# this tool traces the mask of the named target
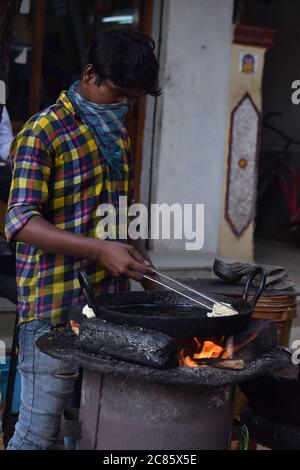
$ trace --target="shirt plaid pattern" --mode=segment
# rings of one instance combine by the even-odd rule
[[[56,103],[30,119],[13,142],[10,153],[13,161],[14,170],[6,218],[6,235],[8,240],[12,240],[33,215],[39,215],[57,227],[75,234],[96,237],[99,218],[96,212],[99,204],[113,204],[118,214],[119,196],[127,196],[130,205],[133,188],[132,167],[129,136],[124,128],[120,142],[122,153],[121,178],[116,176],[103,157],[88,127],[80,120],[66,94],[62,92]],[[95,295],[111,292],[129,290],[129,280],[124,277],[114,278],[99,265],[89,260],[45,252],[30,245],[18,242],[16,249],[16,260],[18,295],[18,306],[20,322],[29,321],[34,319],[47,320],[54,324],[65,322],[69,305],[84,299],[77,277],[78,270],[82,267],[86,270]],[[127,228],[119,226],[117,217],[115,228],[116,233]]]

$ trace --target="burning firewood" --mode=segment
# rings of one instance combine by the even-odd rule
[[[198,365],[207,365],[219,368],[223,368],[235,370],[240,370],[244,368],[245,364],[243,360],[236,360],[217,358],[205,358],[201,359],[197,359],[193,361]]]
[[[104,355],[108,355],[117,359],[150,367],[163,369],[176,367],[178,360],[178,349],[174,340],[168,336],[158,332],[135,327],[129,327],[125,325],[117,325],[98,318],[92,318],[88,319],[84,319],[81,324],[78,338],[83,348],[92,352]]]
[[[80,329],[80,324],[74,320],[70,320],[69,323],[72,330],[78,337]]]

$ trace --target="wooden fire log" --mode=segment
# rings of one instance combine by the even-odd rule
[[[194,359],[194,363],[195,362],[199,365],[208,365],[213,367],[229,369],[235,370],[239,370],[244,369],[245,365],[244,361],[240,359],[236,360],[231,359],[213,358],[204,358],[202,359]]]
[[[218,363],[212,364],[210,364],[214,366],[213,367],[230,369],[233,370],[240,370],[244,368],[245,366],[245,364],[243,360],[225,360],[223,361]]]
[[[176,367],[178,362],[178,349],[174,340],[168,336],[162,333],[137,327],[129,327],[125,325],[117,325],[98,318],[91,318],[82,321],[78,338],[82,348],[95,353],[111,356],[113,358],[149,367],[163,369]]]

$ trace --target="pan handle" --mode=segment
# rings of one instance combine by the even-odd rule
[[[78,276],[79,282],[84,294],[90,308],[93,308],[95,304],[92,291],[91,286],[89,282],[88,277],[85,271],[81,268],[78,273]]]
[[[266,280],[267,275],[266,272],[263,268],[259,267],[258,266],[249,276],[245,284],[243,293],[242,297],[244,301],[247,301],[249,290],[253,281],[259,273],[261,277],[259,285],[255,294],[250,304],[252,309],[254,309],[259,298],[265,286]]]

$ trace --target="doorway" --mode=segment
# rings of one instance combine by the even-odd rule
[[[239,18],[242,23],[247,25],[273,29],[277,31],[277,36],[273,47],[266,52],[262,90],[262,104],[261,143],[258,164],[258,177],[254,242],[256,251],[262,243],[265,246],[281,243],[290,246],[298,246],[300,241],[300,105],[296,106],[292,101],[292,82],[300,78],[300,57],[299,53],[300,33],[300,3],[281,0],[243,0],[235,3],[239,13]]]
[[[151,36],[152,24],[152,0],[24,0],[22,5],[15,32],[15,39],[11,46],[7,106],[13,123],[14,133],[18,132],[29,117],[46,107],[55,102],[61,91],[68,88],[74,81],[80,77],[81,59],[88,44],[95,33],[109,26],[120,24],[132,24]],[[131,139],[134,164],[135,200],[139,202],[146,99],[142,97],[135,105],[128,115],[127,126]]]

